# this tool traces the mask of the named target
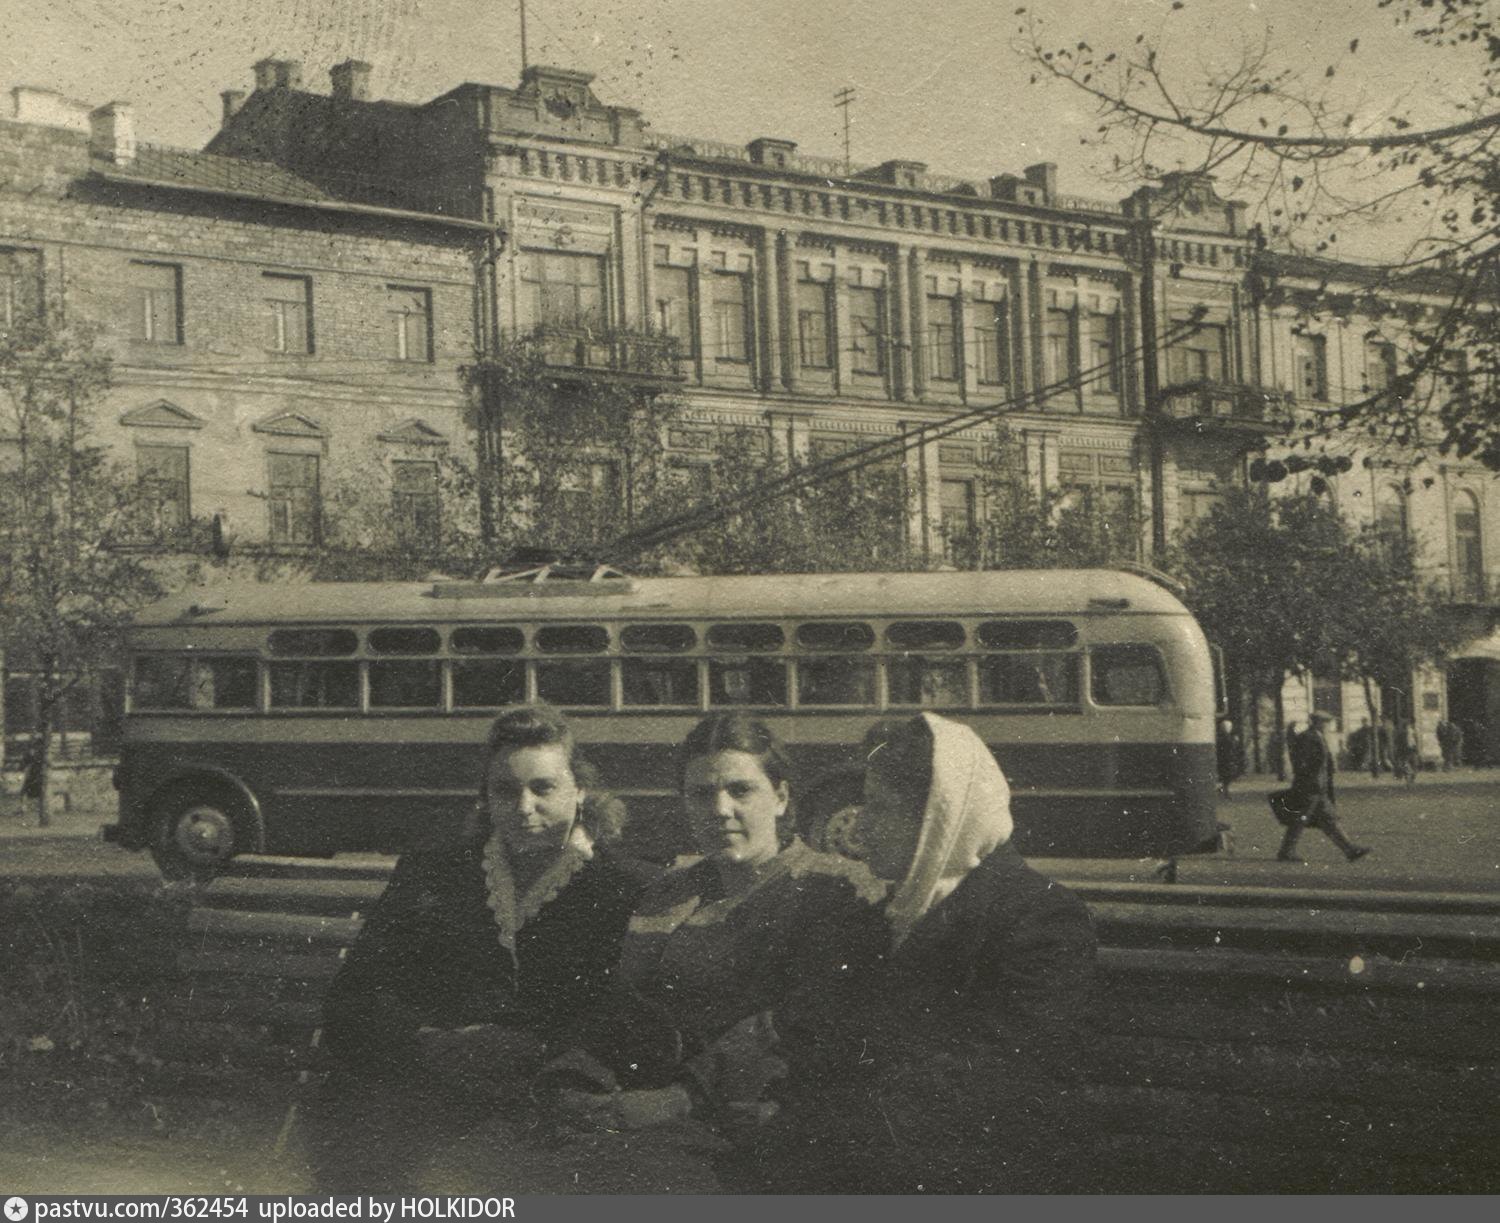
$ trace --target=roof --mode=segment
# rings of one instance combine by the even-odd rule
[[[122,162],[93,162],[92,171],[98,177],[113,182],[197,192],[289,205],[420,221],[484,231],[494,228],[489,223],[437,213],[382,206],[332,195],[313,182],[293,172],[267,161],[138,143],[134,157]]]
[[[1113,570],[1016,570],[1012,571],[652,578],[606,583],[545,583],[445,584],[467,597],[436,596],[434,583],[329,583],[237,585],[184,591],[139,611],[134,624],[144,627],[178,624],[283,623],[291,619],[329,623],[492,622],[530,618],[544,608],[548,618],[580,620],[625,617],[648,619],[757,618],[894,615],[1074,615],[1100,611],[1178,615],[1189,613],[1171,593],[1145,578]]]
[[[286,200],[329,201],[335,199],[309,180],[269,162],[138,143],[134,159],[110,165],[111,177],[139,179],[156,184],[168,183],[259,196],[271,196]]]

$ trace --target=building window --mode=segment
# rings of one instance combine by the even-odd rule
[[[1314,670],[1313,675],[1312,694],[1313,708],[1328,712],[1341,721],[1344,715],[1343,704],[1343,683],[1337,673]]]
[[[950,549],[955,542],[961,542],[970,538],[975,530],[977,518],[975,480],[968,478],[945,478],[940,481],[940,520],[945,549]]]
[[[1368,341],[1365,346],[1365,377],[1367,390],[1372,395],[1379,395],[1389,390],[1398,378],[1398,355],[1394,344],[1382,341]]]
[[[594,524],[603,527],[617,520],[621,499],[621,488],[618,465],[614,461],[601,459],[587,461],[576,465],[564,478],[564,485],[560,491],[561,512],[565,520],[575,524]]]
[[[1294,369],[1297,394],[1311,400],[1324,401],[1328,400],[1328,390],[1326,348],[1326,337],[1319,335],[1304,335],[1294,335]]]
[[[713,279],[714,354],[719,361],[747,362],[749,355],[749,277],[739,273],[719,273]]]
[[[1483,597],[1485,582],[1480,515],[1478,501],[1472,493],[1460,490],[1453,498],[1453,532],[1456,593],[1463,597],[1477,600]]]
[[[830,367],[830,299],[829,286],[823,283],[801,280],[795,286],[799,365],[805,368],[825,369]]]
[[[605,292],[605,259],[599,255],[531,251],[524,254],[522,277],[528,289],[531,320],[534,324],[544,327],[602,329],[607,323]]]
[[[959,302],[957,298],[928,295],[927,300],[928,347],[928,375],[933,381],[957,381],[960,361],[959,338]]]
[[[1009,387],[1010,377],[1009,313],[1007,303],[979,303],[976,309],[977,313],[978,381],[984,384]]]
[[[36,317],[39,310],[39,262],[36,252],[0,247],[0,330],[5,330],[24,320]]]
[[[1196,330],[1173,341],[1168,348],[1168,380],[1173,386],[1202,382],[1222,382],[1225,376],[1227,344],[1227,327],[1217,324],[1199,324]]]
[[[270,538],[272,543],[299,545],[316,544],[320,539],[319,459],[317,455],[273,453],[268,456],[269,462],[270,490],[269,494]]]
[[[882,374],[885,370],[885,295],[883,289],[851,286],[847,289],[852,344],[852,368],[855,373]]]
[[[1089,348],[1088,357],[1090,369],[1089,389],[1096,394],[1118,395],[1120,391],[1119,346],[1119,315],[1096,313],[1089,316]]]
[[[1077,316],[1072,309],[1050,308],[1046,311],[1043,336],[1046,376],[1050,390],[1072,389],[1059,384],[1072,383],[1078,375],[1077,342]]]
[[[136,448],[138,481],[141,495],[142,536],[155,540],[164,540],[180,532],[187,526],[190,516],[189,452],[187,447],[143,445]]]
[[[131,264],[131,339],[148,343],[174,345],[183,343],[182,309],[182,273],[179,265],[136,261]]]
[[[1389,541],[1404,541],[1408,534],[1408,515],[1405,492],[1396,484],[1386,484],[1376,488],[1376,530],[1382,538]]]
[[[274,352],[293,354],[307,354],[313,351],[311,323],[311,282],[309,278],[264,272],[262,278],[267,314],[267,347]]]
[[[440,517],[437,463],[432,461],[411,461],[397,460],[392,463],[393,517],[397,541],[403,548],[430,548],[438,543],[440,530]]]
[[[1179,509],[1180,527],[1185,530],[1189,529],[1196,523],[1212,514],[1214,508],[1224,500],[1223,493],[1212,490],[1198,490],[1182,489],[1179,494]]]
[[[431,295],[428,289],[397,286],[387,287],[387,305],[388,333],[391,341],[390,356],[397,361],[424,363],[432,361],[431,326]]]
[[[696,351],[694,322],[696,313],[693,300],[693,268],[657,264],[653,273],[655,300],[655,323],[662,334],[677,340],[679,357],[691,357]]]

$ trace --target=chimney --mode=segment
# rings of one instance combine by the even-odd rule
[[[257,62],[253,68],[255,76],[255,89],[266,90],[277,88],[299,89],[301,85],[301,65],[299,61],[267,58]]]
[[[355,101],[369,101],[369,85],[372,66],[368,63],[350,58],[330,68],[332,96],[339,99]]]
[[[1057,163],[1043,162],[1026,167],[1023,172],[1026,181],[1040,188],[1044,198],[1043,202],[1050,204],[1055,200],[1057,192]]]
[[[769,137],[760,137],[750,142],[747,147],[752,163],[778,168],[786,168],[790,163],[797,147],[795,142]]]
[[[222,126],[226,126],[244,103],[246,96],[245,90],[226,90],[221,92],[222,106]]]
[[[128,103],[110,102],[92,111],[89,116],[90,126],[90,152],[117,164],[133,162],[136,152],[133,113]]]

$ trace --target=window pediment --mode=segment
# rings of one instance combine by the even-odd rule
[[[278,412],[262,419],[251,426],[254,431],[279,436],[325,439],[329,436],[326,428],[312,418],[297,412]]]
[[[205,423],[202,418],[187,410],[164,399],[125,411],[119,418],[120,425],[201,430]]]
[[[412,417],[402,422],[393,428],[377,434],[377,440],[388,443],[411,445],[444,446],[448,445],[448,440],[442,433],[418,418]]]

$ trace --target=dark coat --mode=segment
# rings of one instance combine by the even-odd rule
[[[1293,800],[1302,803],[1310,803],[1322,798],[1330,807],[1335,801],[1334,775],[1336,770],[1334,757],[1323,735],[1314,728],[1310,727],[1302,733],[1293,737],[1290,747],[1290,757],[1293,776],[1290,789]]]
[[[324,1047],[337,1060],[366,1072],[409,1070],[415,1056],[414,1037],[419,1026],[452,1028],[481,1023],[495,1023],[545,1034],[592,1006],[604,992],[632,912],[645,888],[640,874],[602,849],[518,932],[514,960],[501,944],[495,917],[488,904],[482,842],[455,847],[411,852],[403,856],[333,983],[324,1005]]]
[[[842,990],[804,999],[778,1016],[790,1073],[781,1090],[784,1123],[767,1135],[755,1157],[764,1187],[786,1192],[918,1192],[1019,1190],[1025,1187],[1026,1152],[1045,1149],[1059,1126],[1059,1082],[1082,1049],[1078,1022],[1088,1007],[1097,945],[1087,908],[1075,895],[1031,869],[1008,844],[993,852],[921,920],[883,966]]]

